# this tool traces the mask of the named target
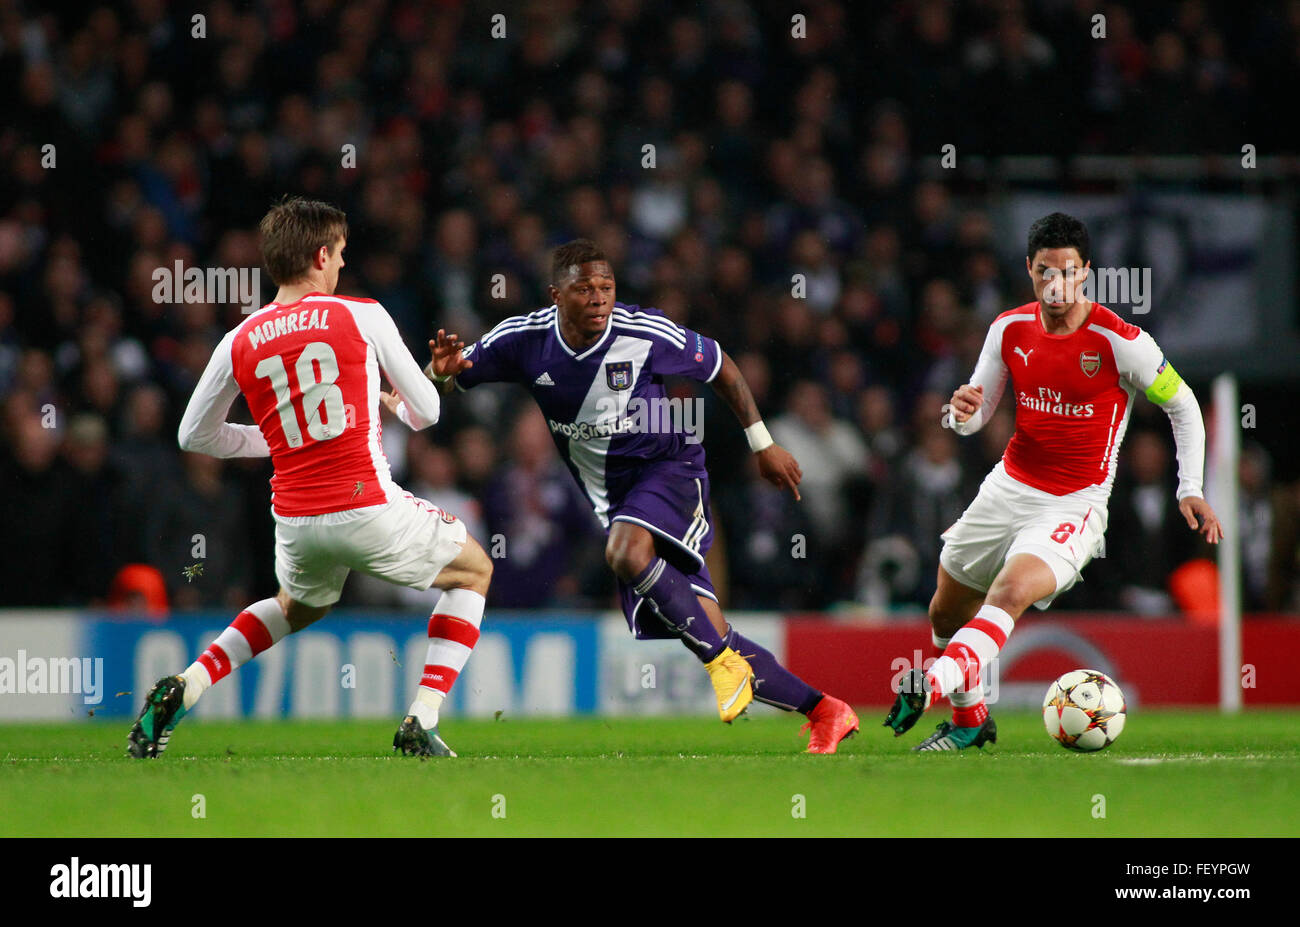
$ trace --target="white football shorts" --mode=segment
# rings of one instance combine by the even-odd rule
[[[464,522],[430,503],[404,492],[402,496],[384,505],[316,516],[286,517],[276,516],[276,576],[295,601],[314,607],[333,605],[339,598],[349,572],[354,569],[396,584],[422,590],[428,589],[442,570],[460,554],[468,536]]]
[[[942,535],[944,543],[940,556],[941,567],[963,584],[986,592],[1007,560],[1018,553],[1030,553],[1044,560],[1057,578],[1056,592],[1034,603],[1039,609],[1046,609],[1056,597],[1079,581],[1082,568],[1095,556],[1104,556],[1104,536],[1108,514],[1095,489],[1058,496],[1036,489],[1007,476],[1000,461],[985,479],[977,495],[960,519]]]

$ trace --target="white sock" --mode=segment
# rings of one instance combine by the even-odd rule
[[[440,707],[445,698],[443,693],[427,687],[420,686],[407,714],[414,715],[426,731],[432,731],[438,723]]]
[[[211,679],[206,669],[196,661],[189,666],[181,675],[186,680],[186,684],[183,695],[183,706],[188,711],[196,703],[199,698],[211,685]]]

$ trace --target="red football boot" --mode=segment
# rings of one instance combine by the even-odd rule
[[[830,695],[825,695],[809,714],[807,722],[800,731],[811,731],[807,752],[817,754],[834,754],[842,740],[859,730],[859,719],[848,704]]]

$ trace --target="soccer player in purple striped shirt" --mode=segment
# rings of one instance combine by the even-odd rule
[[[503,321],[471,346],[440,330],[430,345],[435,357],[425,372],[447,392],[489,382],[516,382],[528,389],[545,415],[558,451],[607,532],[606,560],[618,579],[623,611],[636,638],[677,638],[705,664],[716,692],[720,718],[732,722],[754,699],[808,716],[809,753],[835,753],[840,741],[858,729],[858,718],[845,702],[815,690],[783,667],[770,652],[739,634],[723,617],[704,559],[713,539],[704,451],[685,416],[668,401],[662,384],[664,375],[684,376],[708,383],[738,416],[764,479],[799,496],[800,468],[792,456],[773,442],[761,420],[751,392],[735,363],[714,340],[679,326],[658,311],[615,302],[615,275],[605,255],[590,241],[579,239],[557,248],[552,262],[551,306]]]

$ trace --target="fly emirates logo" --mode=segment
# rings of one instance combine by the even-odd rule
[[[1094,413],[1094,404],[1090,402],[1081,404],[1064,401],[1061,392],[1045,387],[1037,387],[1037,395],[1033,395],[1026,391],[1020,391],[1018,395],[1019,404],[1031,410],[1068,417],[1091,417]]]

